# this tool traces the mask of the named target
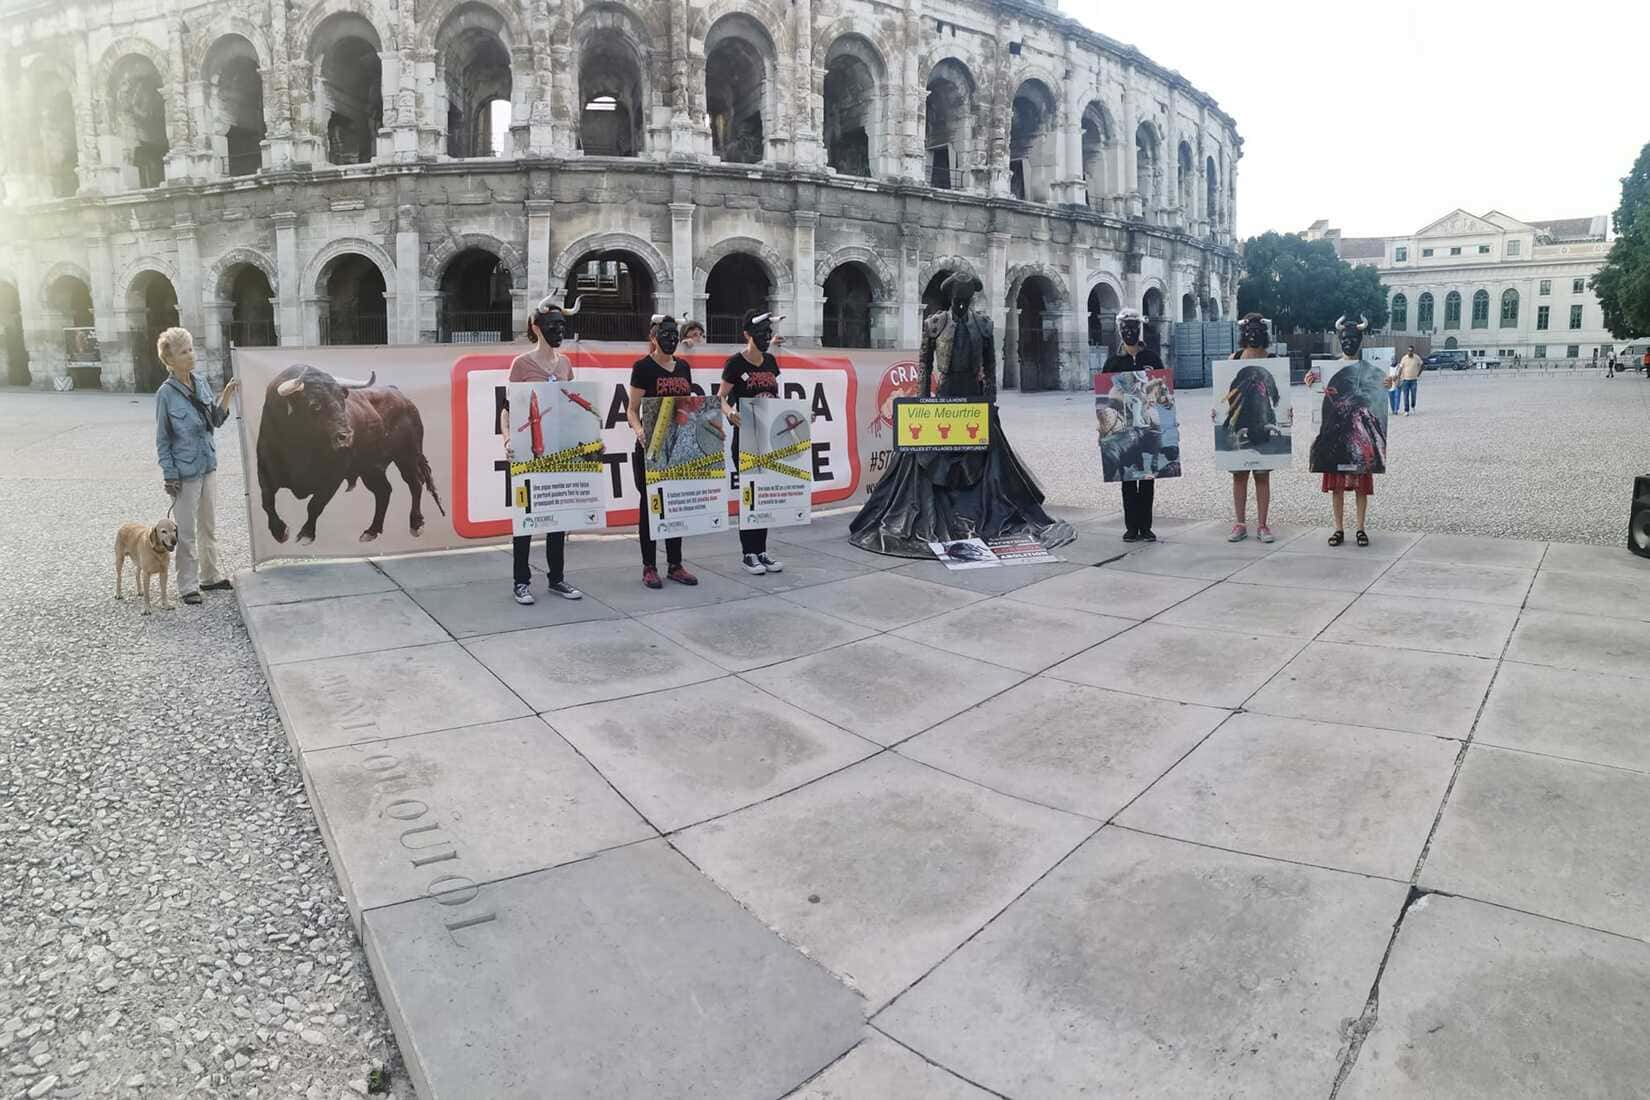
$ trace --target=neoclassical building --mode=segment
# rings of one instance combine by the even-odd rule
[[[977,274],[998,329],[1005,387],[1086,386],[1087,349],[1124,303],[1170,321],[1229,317],[1235,293],[1234,191],[1241,144],[1231,117],[1177,73],[1038,4],[1009,0],[302,0],[156,4],[23,1],[0,24],[0,325],[10,377],[42,384],[65,370],[110,389],[154,388],[153,334],[173,322],[190,327],[209,372],[222,370],[228,345],[490,341],[519,335],[525,302],[560,288],[584,300],[583,337],[636,339],[655,310],[702,317],[724,339],[746,307],[777,309],[793,346],[917,346],[920,318],[949,271]]]

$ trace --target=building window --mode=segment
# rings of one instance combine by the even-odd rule
[[[1431,258],[1434,254],[1434,249],[1430,248],[1423,248],[1422,253],[1422,258]]]
[[[1403,332],[1407,327],[1407,315],[1408,307],[1407,296],[1402,293],[1396,293],[1391,300],[1390,307],[1389,330],[1395,332]]]
[[[1417,304],[1417,311],[1416,326],[1418,332],[1429,332],[1434,326],[1434,296],[1429,292],[1425,292],[1420,295]]]
[[[1552,284],[1550,279],[1542,279],[1539,283],[1539,294],[1542,296],[1547,296],[1551,294],[1551,290]]]
[[[1446,295],[1445,304],[1444,329],[1459,329],[1461,322],[1461,296],[1459,292],[1451,291]]]
[[[1462,254],[1462,246],[1451,246],[1449,253],[1452,256],[1458,256]]]
[[[1501,301],[1500,328],[1516,328],[1518,324],[1520,299],[1517,291],[1513,289],[1507,289],[1503,294]]]
[[[1489,254],[1492,248],[1488,245],[1478,245],[1478,254]]]
[[[1406,262],[1408,257],[1407,247],[1400,246],[1395,248],[1395,262]]]
[[[1481,289],[1474,293],[1472,301],[1471,328],[1488,328],[1489,308],[1489,296],[1486,290]]]
[[[1571,305],[1569,319],[1569,328],[1572,330],[1578,330],[1582,328],[1583,314],[1583,305]]]
[[[1507,242],[1506,249],[1506,256],[1513,257],[1521,255],[1521,241],[1517,240],[1512,240]]]
[[[1535,358],[1540,359],[1546,358],[1548,349],[1546,345],[1539,344],[1534,346],[1534,354]]]
[[[1549,329],[1550,321],[1550,306],[1543,305],[1538,307],[1536,326],[1537,331],[1544,331]]]
[[[1567,345],[1566,357],[1570,359],[1575,359],[1580,357],[1580,345]]]
[[[1586,292],[1585,278],[1575,278],[1572,282],[1572,294],[1582,294]]]

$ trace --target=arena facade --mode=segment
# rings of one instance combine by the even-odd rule
[[[973,271],[996,325],[1005,388],[1086,387],[1089,350],[1123,304],[1169,320],[1229,318],[1238,274],[1232,233],[1239,140],[1232,118],[1177,73],[1047,7],[1011,0],[657,0],[339,0],[178,4],[26,0],[5,5],[0,51],[0,319],[9,381],[45,385],[65,374],[108,389],[153,389],[161,379],[152,336],[174,322],[192,329],[209,374],[223,372],[228,345],[493,341],[519,335],[525,302],[561,288],[584,299],[583,338],[637,338],[656,309],[705,318],[718,340],[751,305],[777,309],[792,346],[917,346],[921,318],[947,272]]]

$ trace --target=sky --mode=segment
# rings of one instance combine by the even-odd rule
[[[1522,0],[1362,4],[1296,0],[1179,0],[1169,9],[1122,7],[1097,0],[1058,0],[1064,13],[1178,71],[1235,119],[1244,146],[1237,177],[1237,231],[1244,239],[1272,229],[1297,232],[1321,217],[1348,236],[1397,236],[1414,232],[1458,207],[1480,214],[1495,209],[1522,220],[1542,220],[1612,213],[1619,200],[1620,181],[1650,137],[1650,5],[1643,0],[1568,0],[1538,4]],[[1149,21],[1130,23],[1124,11],[1156,12]]]

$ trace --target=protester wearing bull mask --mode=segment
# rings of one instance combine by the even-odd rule
[[[1252,473],[1254,479],[1257,522],[1256,533],[1257,540],[1262,543],[1273,543],[1276,539],[1267,523],[1270,500],[1270,470],[1240,471],[1232,471],[1235,521],[1228,537],[1228,542],[1240,542],[1248,537],[1246,522],[1248,487]],[[1235,360],[1265,358],[1269,356],[1270,338],[1267,324],[1261,314],[1251,312],[1240,320],[1240,347],[1231,357]]]
[[[687,397],[693,393],[690,364],[674,355],[680,344],[680,334],[676,318],[667,314],[653,315],[649,330],[649,353],[634,363],[628,388],[627,419],[637,441],[632,460],[634,482],[639,494],[638,533],[643,564],[643,584],[650,589],[663,588],[657,569],[657,546],[650,533],[643,445],[645,435],[641,417],[641,402],[648,397]],[[682,538],[666,538],[667,575],[672,581],[689,586],[697,585],[699,580],[682,565]]]
[[[774,324],[784,318],[765,311],[748,310],[742,319],[741,328],[746,348],[729,357],[722,372],[718,393],[726,419],[734,426],[733,453],[738,455],[740,420],[738,405],[741,400],[770,397],[777,398],[780,369],[769,349],[775,337]],[[742,526],[738,532],[742,554],[742,568],[752,575],[783,572],[783,564],[767,554],[768,528],[747,529]]]
[[[1109,357],[1103,368],[1103,373],[1137,372],[1164,368],[1159,355],[1144,345],[1144,318],[1139,311],[1129,308],[1119,312],[1116,319],[1121,346],[1118,352]],[[1120,482],[1125,524],[1124,542],[1158,541],[1152,529],[1153,514],[1154,482],[1151,478]]]
[[[174,516],[179,531],[176,552],[177,587],[184,604],[201,605],[201,591],[230,590],[233,584],[222,575],[217,556],[215,532],[215,471],[217,467],[214,433],[229,417],[229,402],[240,383],[231,379],[215,399],[210,384],[195,372],[194,340],[186,328],[172,327],[159,334],[156,351],[170,374],[156,394],[156,442],[164,489],[174,501]]]
[[[573,363],[559,350],[564,339],[567,319],[577,314],[581,306],[577,303],[565,309],[548,296],[540,301],[528,318],[527,330],[534,347],[512,360],[508,381],[514,383],[531,383],[574,380]],[[582,599],[582,593],[564,580],[565,532],[547,532],[544,538],[549,592],[568,600]],[[513,588],[515,602],[525,606],[536,602],[531,590],[530,534],[513,537]],[[506,461],[513,461],[508,404],[500,410],[500,431],[504,440]]]

